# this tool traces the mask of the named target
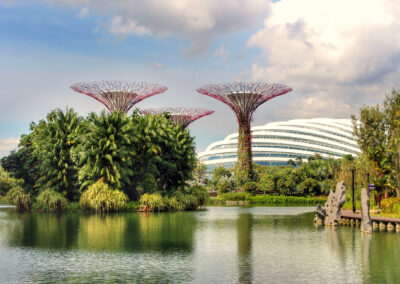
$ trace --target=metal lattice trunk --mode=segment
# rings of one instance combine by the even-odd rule
[[[215,112],[212,110],[199,108],[177,107],[163,107],[165,108],[151,109],[144,109],[140,111],[144,114],[157,114],[168,113],[174,125],[179,125],[183,128],[186,128],[188,125],[202,117],[203,117],[211,114]]]
[[[251,138],[251,126],[250,126],[254,112],[260,105],[277,96],[290,92],[292,89],[284,85],[278,84],[256,83],[225,83],[221,84],[215,84],[207,85],[197,89],[198,92],[216,99],[226,104],[235,112],[239,125],[238,136],[238,148],[237,152],[238,162],[238,171],[243,172],[247,178],[252,179],[253,177],[252,161]]]
[[[131,82],[115,80],[113,81],[106,81],[84,82],[77,83],[71,86],[71,89],[75,91],[89,96],[97,100],[106,106],[107,109],[111,112],[118,110],[124,113],[126,113],[137,103],[149,97],[163,92],[167,90],[166,87],[156,84],[145,82]]]

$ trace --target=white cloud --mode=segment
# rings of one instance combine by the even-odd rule
[[[111,15],[111,19],[106,28],[109,32],[118,36],[126,36],[131,34],[161,36],[174,36],[182,38],[190,42],[190,47],[183,52],[188,56],[195,56],[203,53],[208,50],[213,38],[241,30],[252,28],[256,27],[260,16],[265,13],[268,1],[264,0],[204,0],[200,1],[196,0],[139,0],[125,1],[121,0],[117,1],[101,0],[44,0],[48,3],[70,5],[79,7],[83,5],[102,14],[107,16]]]
[[[0,138],[0,157],[8,155],[10,151],[17,148],[19,143],[19,138],[6,138],[4,139]]]
[[[390,91],[400,76],[399,64],[400,54],[400,21],[398,17],[400,10],[399,1],[383,0],[334,0],[325,1],[317,0],[283,0],[270,4],[270,13],[264,22],[264,27],[251,37],[248,46],[261,48],[265,59],[252,65],[253,80],[272,81],[287,84],[301,95],[294,97],[287,109],[282,111],[279,115],[288,117],[323,116],[343,117],[356,112],[359,105],[372,101],[377,102],[381,100],[385,92]]]
[[[86,17],[88,13],[88,9],[87,7],[83,7],[80,11],[78,15],[78,18],[84,18]]]
[[[224,45],[220,45],[217,49],[214,50],[213,55],[215,56],[219,56],[223,59],[226,60],[230,54],[230,52],[229,51],[225,49]]]

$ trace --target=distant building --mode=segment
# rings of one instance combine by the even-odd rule
[[[329,158],[336,159],[348,154],[355,156],[361,152],[353,135],[352,124],[350,119],[314,118],[316,119],[297,119],[286,121],[268,123],[264,126],[252,127],[252,140],[253,162],[261,165],[274,166],[286,165],[288,160],[294,160],[300,156],[306,162],[308,157],[317,154],[321,155],[324,159]],[[219,166],[230,167],[234,166],[237,160],[237,148],[238,132],[227,136],[224,140],[213,143],[207,147],[206,151],[199,153],[198,158],[206,165],[208,170],[210,171]]]

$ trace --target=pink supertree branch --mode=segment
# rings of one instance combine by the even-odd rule
[[[174,125],[179,125],[184,128],[185,128],[191,123],[197,120],[202,117],[203,117],[211,114],[215,112],[212,110],[199,108],[179,107],[163,107],[165,108],[151,109],[147,109],[139,110],[144,114],[151,114],[155,115],[164,113],[168,113]]]
[[[212,97],[228,105],[235,113],[239,120],[239,116],[243,116],[251,120],[253,113],[260,105],[273,98],[290,92],[292,89],[284,85],[278,84],[271,84],[256,82],[242,83],[236,82],[234,83],[210,84],[197,89],[199,93]]]
[[[131,82],[115,80],[113,81],[106,81],[84,82],[77,83],[71,86],[71,89],[75,91],[89,96],[97,100],[106,106],[107,109],[111,112],[118,110],[125,113],[129,111],[135,104],[149,97],[163,92],[167,90],[166,87],[156,84],[145,82]]]

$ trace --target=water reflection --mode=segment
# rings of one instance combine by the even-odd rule
[[[193,247],[193,238],[197,222],[193,214],[182,214],[182,212],[167,214],[139,214],[135,213],[117,214],[68,214],[22,213],[8,211],[8,218],[19,220],[8,227],[7,234],[7,242],[9,246],[21,246],[45,249],[58,249],[63,250],[72,249],[102,251],[173,251],[177,250],[190,252]]]
[[[335,228],[323,227],[315,229],[313,222],[313,213],[301,214],[294,209],[252,208],[210,208],[206,211],[151,214],[127,213],[99,215],[71,213],[60,215],[37,213],[22,214],[12,209],[0,209],[0,282],[22,283],[27,282],[52,283],[56,282],[71,283],[123,283],[128,282],[151,283],[353,283],[396,283],[400,276],[400,271],[397,264],[400,253],[400,234],[376,231],[373,235],[363,235],[358,228],[344,227]]]
[[[251,257],[252,241],[252,214],[241,214],[238,216],[237,223],[238,249],[238,261],[239,283],[251,283],[253,279],[252,278],[252,261]]]

